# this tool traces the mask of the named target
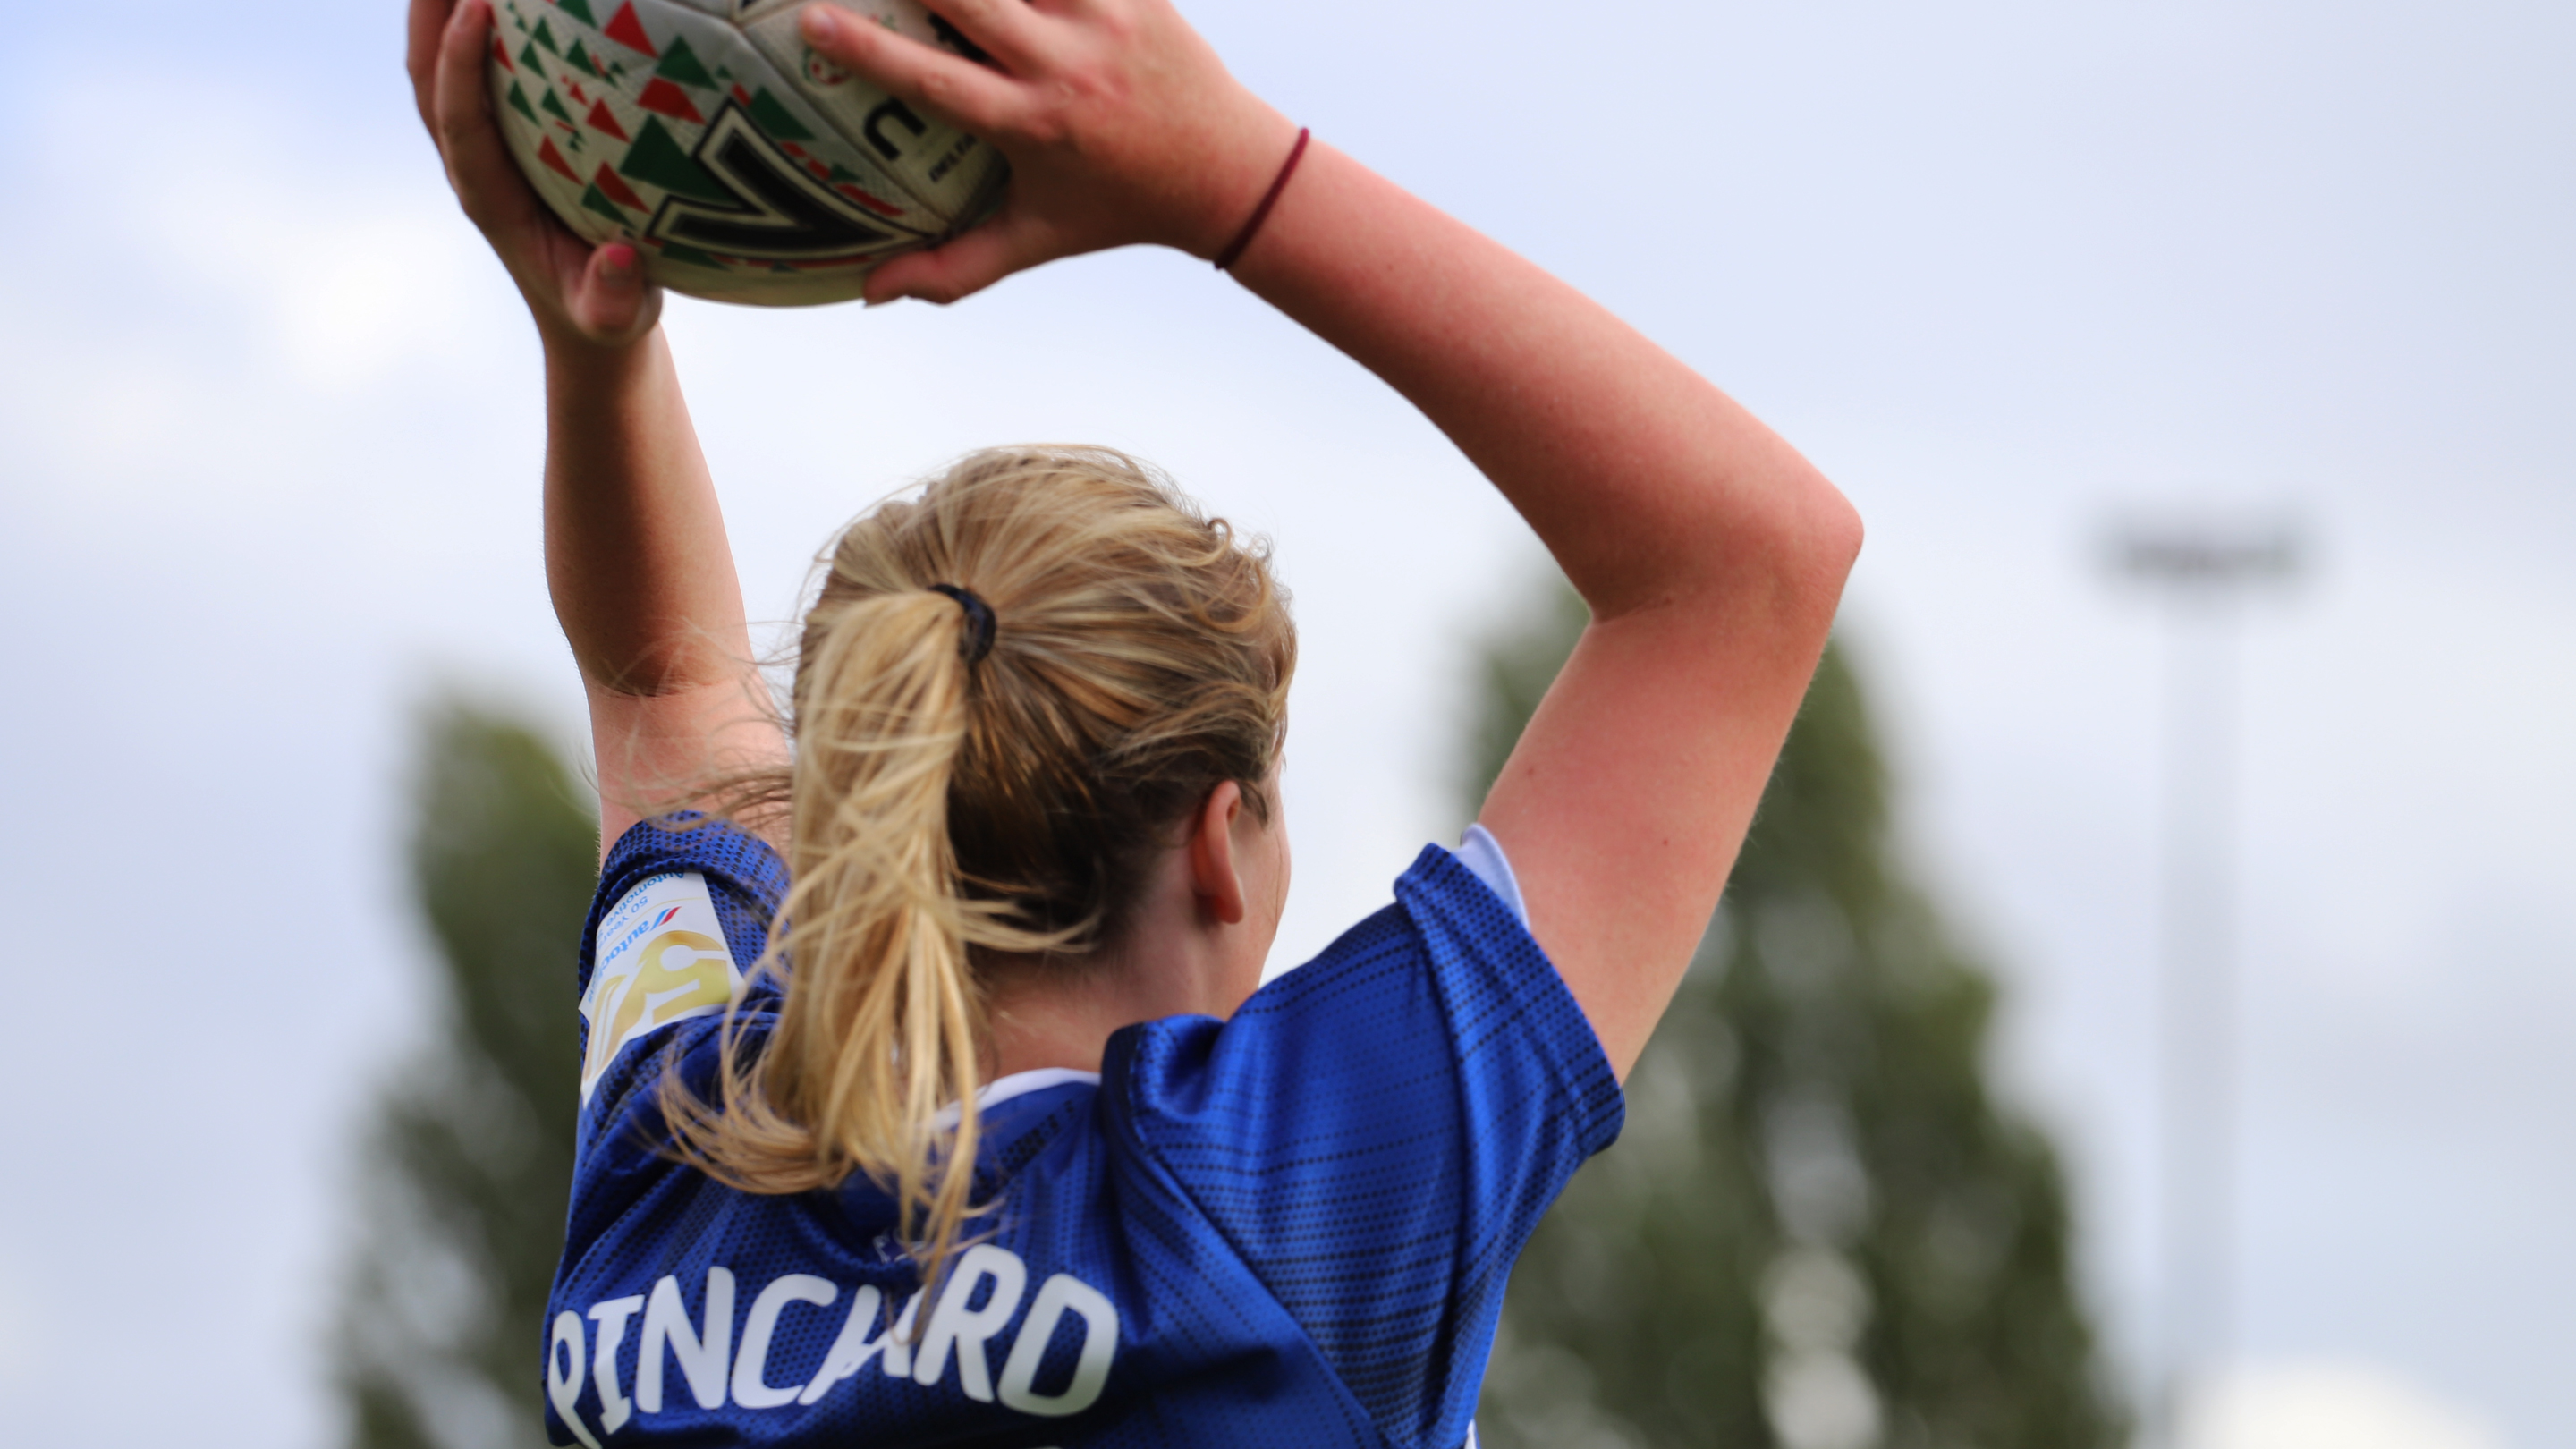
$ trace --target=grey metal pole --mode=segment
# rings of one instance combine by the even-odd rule
[[[2162,1117],[2165,1288],[2163,1413],[2169,1444],[2178,1449],[2184,1397],[2199,1373],[2226,1360],[2234,1281],[2231,1231],[2237,971],[2231,953],[2231,831],[2235,626],[2230,600],[2185,596],[2172,600],[2167,625],[2165,802],[2159,1020],[2164,1106]]]
[[[2159,1255],[2162,1283],[2149,1407],[2148,1441],[2165,1449],[2180,1449],[2184,1400],[2196,1382],[2225,1361],[2234,1315],[2234,1184],[2237,1047],[2234,871],[2238,604],[2252,586],[2286,579],[2296,569],[2296,542],[2285,528],[2253,530],[2203,523],[2127,530],[2118,544],[2122,571],[2158,589],[2166,606],[2158,1027],[2161,1088]]]

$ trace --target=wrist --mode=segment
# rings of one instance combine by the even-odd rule
[[[604,340],[588,335],[568,319],[539,314],[536,320],[549,380],[591,384],[614,383],[633,378],[646,370],[661,341],[658,323],[633,337]]]
[[[1284,162],[1246,220],[1230,241],[1213,259],[1214,268],[1221,272],[1232,271],[1261,230],[1282,195],[1309,146],[1311,138],[1311,129],[1301,127]]]
[[[1209,160],[1210,183],[1198,218],[1180,248],[1203,261],[1217,261],[1252,229],[1250,225],[1298,145],[1302,129],[1286,115],[1256,100],[1247,116]]]
[[[635,339],[606,343],[567,328],[540,328],[544,339],[544,373],[550,431],[567,437],[582,436],[615,450],[638,424],[637,419],[661,410],[665,389],[676,395],[676,375],[658,327]]]

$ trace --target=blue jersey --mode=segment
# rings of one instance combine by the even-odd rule
[[[703,1096],[712,1091],[723,1005],[739,993],[746,1048],[756,1050],[781,1000],[765,975],[746,980],[787,881],[768,846],[718,822],[676,832],[648,822],[629,831],[608,857],[581,953],[584,1092],[573,1200],[547,1327],[549,1428],[555,1444],[1117,1446],[1457,1449],[1467,1438],[1510,1267],[1544,1210],[1583,1161],[1618,1135],[1623,1097],[1583,1014],[1513,910],[1450,852],[1430,846],[1395,884],[1395,899],[1307,964],[1267,984],[1228,1021],[1182,1016],[1125,1028],[1109,1039],[1101,1072],[1024,1072],[986,1089],[974,1195],[987,1205],[932,1302],[896,1239],[894,1203],[861,1175],[830,1191],[757,1196],[670,1161],[654,1088],[667,1066]]]

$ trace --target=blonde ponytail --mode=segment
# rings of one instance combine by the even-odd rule
[[[737,799],[786,797],[792,884],[760,968],[784,978],[786,1000],[765,1040],[748,1039],[728,1021],[716,1100],[703,1101],[669,1075],[661,1093],[678,1155],[737,1188],[770,1193],[825,1189],[860,1171],[892,1192],[925,1280],[938,1274],[975,1209],[970,1194],[980,1123],[974,1104],[986,1026],[975,961],[984,951],[1076,957],[1115,931],[1165,833],[1219,781],[1237,780],[1265,819],[1263,785],[1282,733],[1295,636],[1266,559],[1127,458],[1100,450],[1043,449],[973,455],[911,501],[888,503],[844,530],[803,633],[794,692],[795,761],[783,778],[749,782]],[[943,584],[974,592],[975,605],[933,589]]]

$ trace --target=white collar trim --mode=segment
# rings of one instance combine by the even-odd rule
[[[1102,1079],[1098,1072],[1064,1068],[1042,1068],[1011,1074],[987,1083],[977,1091],[976,1100],[979,1111],[987,1110],[1016,1097],[1062,1085],[1077,1083],[1097,1087]],[[956,1126],[961,1116],[957,1105],[953,1103],[941,1109],[936,1119],[939,1126],[947,1128]]]
[[[1043,1068],[1013,1074],[991,1081],[977,1092],[978,1109],[986,1109],[1021,1095],[1069,1083],[1079,1083],[1097,1087],[1101,1080],[1101,1073],[1067,1068]]]

